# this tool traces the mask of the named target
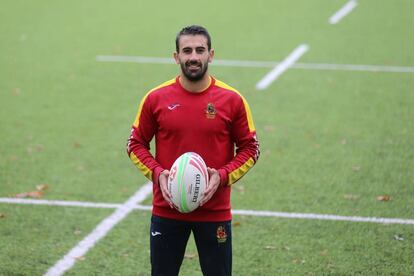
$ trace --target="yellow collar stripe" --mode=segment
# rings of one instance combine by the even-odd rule
[[[245,109],[247,115],[247,119],[250,133],[255,131],[255,127],[253,121],[251,111],[248,103],[245,99],[241,94],[241,93],[232,87],[222,82],[223,81],[216,80],[215,84],[219,87],[232,91],[238,94],[242,98]]]
[[[173,79],[163,83],[160,85],[150,90],[143,98],[140,103],[137,113],[137,115],[134,122],[133,126],[136,128],[138,128],[140,115],[141,115],[143,105],[146,99],[150,93],[158,89],[172,84],[175,83],[176,79],[175,78]]]

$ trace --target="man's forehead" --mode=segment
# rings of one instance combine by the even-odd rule
[[[179,41],[179,46],[181,49],[187,47],[192,47],[190,48],[199,47],[203,47],[207,48],[208,47],[207,42],[207,38],[203,35],[181,35]]]

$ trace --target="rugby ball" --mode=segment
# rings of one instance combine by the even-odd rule
[[[187,152],[176,159],[171,168],[168,180],[168,188],[171,194],[172,203],[177,210],[182,213],[188,213],[198,208],[204,192],[208,184],[209,178],[206,165],[201,156],[193,152]]]

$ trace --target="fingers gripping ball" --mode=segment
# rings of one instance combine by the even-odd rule
[[[171,194],[171,199],[174,206],[177,210],[183,213],[188,213],[198,208],[204,192],[209,182],[209,176],[207,171],[207,167],[201,156],[193,152],[187,152],[176,159],[170,170],[168,181],[168,188]]]

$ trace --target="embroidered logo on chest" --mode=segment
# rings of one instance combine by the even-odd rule
[[[214,119],[216,115],[216,110],[213,104],[212,103],[208,103],[205,111],[206,117],[206,118],[210,119]]]
[[[170,110],[173,110],[180,106],[180,104],[176,103],[174,104],[172,104],[168,106],[169,111]]]

